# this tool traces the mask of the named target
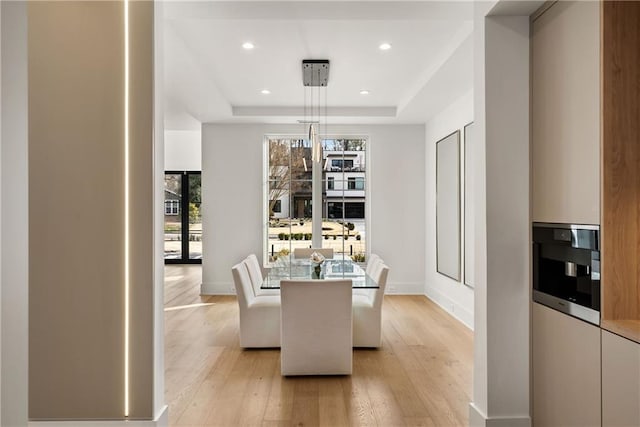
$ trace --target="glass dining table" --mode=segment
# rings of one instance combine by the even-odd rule
[[[263,289],[280,289],[280,280],[314,280],[337,279],[352,279],[352,288],[367,289],[374,289],[379,288],[378,284],[369,276],[361,266],[349,259],[326,259],[323,263],[318,266],[313,264],[310,259],[300,259],[289,257],[280,257],[277,261],[272,264],[268,273],[261,287]]]

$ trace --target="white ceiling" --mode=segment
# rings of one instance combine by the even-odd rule
[[[328,121],[332,123],[424,123],[428,118],[471,89],[473,77],[472,3],[460,1],[369,1],[349,2],[329,1],[180,1],[164,3],[165,125],[167,129],[198,129],[203,122],[244,122],[293,123],[302,117],[305,100],[301,64],[302,59],[329,59],[331,63],[326,98]],[[241,48],[244,41],[254,42],[255,49],[248,51]],[[392,49],[382,52],[378,47],[383,42],[392,43]],[[359,95],[362,89],[370,90],[370,95]],[[268,96],[259,92],[266,88],[272,92]]]

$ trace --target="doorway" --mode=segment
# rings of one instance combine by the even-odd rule
[[[164,256],[165,264],[202,264],[202,227],[201,204],[201,171],[166,171],[164,183]]]

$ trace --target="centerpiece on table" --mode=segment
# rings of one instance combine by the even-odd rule
[[[310,259],[313,269],[313,278],[320,278],[321,271],[321,267],[324,261],[325,261],[325,257],[321,254],[315,251],[311,254]]]

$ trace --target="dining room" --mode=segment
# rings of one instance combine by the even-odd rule
[[[425,278],[432,275],[430,259],[432,227],[431,180],[432,139],[425,124],[448,122],[459,129],[473,121],[471,7],[422,5],[396,13],[395,19],[385,19],[389,6],[364,8],[349,3],[335,9],[308,4],[304,18],[290,6],[281,4],[268,15],[252,9],[199,6],[191,10],[173,5],[167,9],[166,47],[167,67],[168,94],[194,105],[207,96],[197,119],[171,114],[167,116],[165,171],[201,171],[200,217],[202,266],[167,264],[165,272],[166,388],[170,425],[467,425],[473,362],[473,290],[464,284],[453,315],[442,299],[426,297]],[[205,69],[216,85],[203,82],[198,98],[185,88],[185,82],[198,81]],[[351,298],[331,296],[338,282],[343,282]],[[305,74],[305,66],[318,67],[318,81],[311,81]],[[445,118],[438,109],[457,102],[459,106]],[[288,28],[300,27],[300,39],[287,39]],[[226,100],[233,109],[220,108]],[[228,58],[222,65],[215,56]],[[183,229],[194,225],[183,221]]]
[[[202,151],[202,203],[203,253],[202,266],[172,265],[166,266],[166,386],[170,425],[244,425],[271,424],[350,425],[466,425],[471,387],[473,333],[469,328],[426,297],[422,282],[427,267],[417,260],[424,259],[425,178],[415,179],[422,171],[425,153],[423,127],[415,125],[333,125],[331,130],[349,135],[364,135],[366,159],[361,169],[376,171],[365,176],[365,218],[328,218],[327,209],[322,214],[320,247],[310,250],[313,240],[279,239],[282,232],[291,236],[304,227],[312,229],[312,218],[277,218],[278,227],[274,228],[270,205],[269,156],[246,156],[247,152],[267,153],[276,129],[286,135],[300,133],[300,125],[252,125],[210,124],[203,126]],[[353,281],[353,318],[347,323],[354,326],[346,350],[352,357],[349,374],[289,376],[282,371],[280,280],[291,279],[322,282],[345,278]],[[244,296],[252,294],[257,302],[243,302],[241,280],[235,278],[231,268],[252,254],[260,273],[251,278]],[[270,312],[263,311],[243,326],[243,314],[262,299],[277,299]],[[362,291],[380,294],[375,316],[357,321],[358,309],[370,305]],[[372,264],[376,254],[389,266],[382,292]],[[373,341],[357,344],[358,323],[368,330],[378,325]],[[312,267],[311,258],[314,252],[330,251],[317,274]],[[313,304],[321,308],[319,315],[331,317],[333,304],[316,297]],[[315,350],[306,355],[298,350],[307,366],[311,354],[323,359],[327,357],[315,346],[308,346]],[[328,319],[303,316],[310,324],[322,327]],[[233,211],[214,207],[222,200],[230,200]],[[354,257],[354,244],[360,244],[363,258]],[[326,207],[327,175],[321,181]],[[296,260],[296,251],[312,251]],[[215,238],[207,240],[207,232],[215,233]],[[349,231],[348,222],[359,224]],[[344,332],[349,328],[338,327],[333,329]],[[308,331],[301,336],[317,335]]]

